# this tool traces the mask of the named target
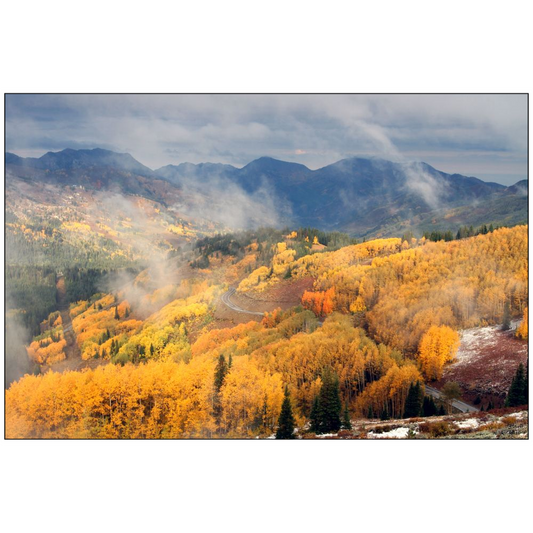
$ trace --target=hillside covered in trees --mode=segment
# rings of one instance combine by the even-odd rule
[[[61,313],[55,301],[55,272],[42,265],[37,279],[42,287],[44,316],[27,344],[27,353],[37,371],[12,383],[6,393],[6,433],[9,438],[242,438],[298,435],[307,436],[349,429],[355,420],[429,416],[451,410],[457,394],[451,386],[436,400],[423,396],[424,385],[435,384],[455,357],[464,329],[498,324],[519,323],[513,342],[524,343],[527,338],[528,266],[527,225],[462,233],[456,228],[451,239],[411,236],[358,242],[341,233],[324,233],[307,227],[293,230],[261,230],[208,236],[161,258],[159,264],[112,278],[103,287],[98,273],[62,271],[72,288],[68,299],[63,296]],[[229,287],[242,308],[227,306]],[[13,269],[10,275],[15,281],[34,275]]]

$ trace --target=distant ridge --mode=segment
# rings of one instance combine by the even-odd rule
[[[59,152],[49,152],[38,158],[23,158],[7,152],[4,159],[11,174],[62,183],[82,184],[86,187],[113,188],[125,193],[138,194],[166,202],[179,193],[183,201],[194,203],[201,198],[204,205],[224,194],[248,194],[261,204],[271,204],[278,207],[280,223],[344,231],[359,237],[396,234],[403,229],[434,227],[447,224],[445,214],[451,210],[461,214],[460,221],[466,223],[473,217],[464,207],[475,207],[475,217],[484,221],[484,212],[495,219],[486,222],[503,223],[527,219],[527,179],[509,187],[458,174],[444,173],[425,163],[399,163],[377,158],[347,158],[315,170],[298,163],[286,162],[270,157],[259,157],[241,168],[217,163],[167,165],[154,171],[127,154],[96,148],[91,150],[66,149]],[[32,174],[31,169],[44,172]],[[459,216],[452,220],[459,224]]]

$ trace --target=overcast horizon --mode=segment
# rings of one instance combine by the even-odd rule
[[[377,157],[401,162],[423,161],[444,172],[461,174],[508,185],[527,178],[527,95],[157,95],[7,95],[6,100],[6,151],[25,157],[39,157],[48,151],[57,152],[66,148],[81,149],[101,148],[129,154],[153,170],[169,164],[213,162],[241,167],[262,156],[303,164],[311,169],[317,169],[350,157]]]

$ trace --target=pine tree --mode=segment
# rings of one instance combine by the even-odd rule
[[[404,418],[408,418],[417,417],[420,415],[422,409],[424,398],[424,393],[421,386],[420,382],[417,381],[416,384],[411,384],[409,390],[407,398],[405,403],[404,414]]]
[[[115,320],[119,320],[118,306],[115,306],[115,310],[114,317]]]
[[[310,415],[310,431],[314,433],[320,433],[320,428],[319,411],[320,413],[319,397],[315,396],[312,407]]]
[[[511,312],[510,307],[508,299],[505,303],[504,307],[503,318],[502,330],[506,331],[510,329],[511,321]]]
[[[320,432],[325,433],[339,430],[341,426],[341,421],[340,417],[342,406],[340,395],[339,381],[337,375],[327,366],[323,371],[322,378],[323,383],[319,395],[319,400]]]
[[[219,393],[224,381],[226,375],[228,371],[228,369],[224,355],[220,354],[218,362],[215,371],[214,385],[217,393]]]
[[[340,416],[342,409],[342,405],[340,397],[340,390],[338,376],[327,366],[322,373],[322,386],[318,396],[314,400],[310,416],[311,424],[311,431],[318,433],[324,433],[338,431],[341,427],[341,421]]]
[[[225,359],[224,355],[220,354],[218,362],[216,368],[215,367],[214,385],[213,410],[215,418],[219,421],[222,413],[222,408],[220,400],[220,391],[224,382],[228,369]]]
[[[346,401],[343,416],[342,425],[342,429],[351,430],[352,428],[351,420],[350,419],[350,415],[348,407],[348,403]]]
[[[285,394],[281,409],[281,411],[278,422],[278,428],[276,434],[276,439],[295,439],[294,430],[294,418],[292,413],[292,409],[288,387],[285,387]]]
[[[425,396],[423,402],[422,413],[424,417],[434,416],[438,414],[438,409],[433,398],[428,396]]]
[[[514,376],[505,401],[505,407],[514,407],[528,404],[527,389],[527,380],[524,365],[520,363]]]

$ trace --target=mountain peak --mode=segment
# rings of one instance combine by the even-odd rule
[[[154,175],[153,171],[139,162],[130,153],[119,153],[100,148],[88,149],[77,149],[67,148],[57,152],[49,151],[39,158],[21,158],[13,154],[6,154],[6,163],[52,171],[99,167],[108,168],[130,172],[147,177]]]

